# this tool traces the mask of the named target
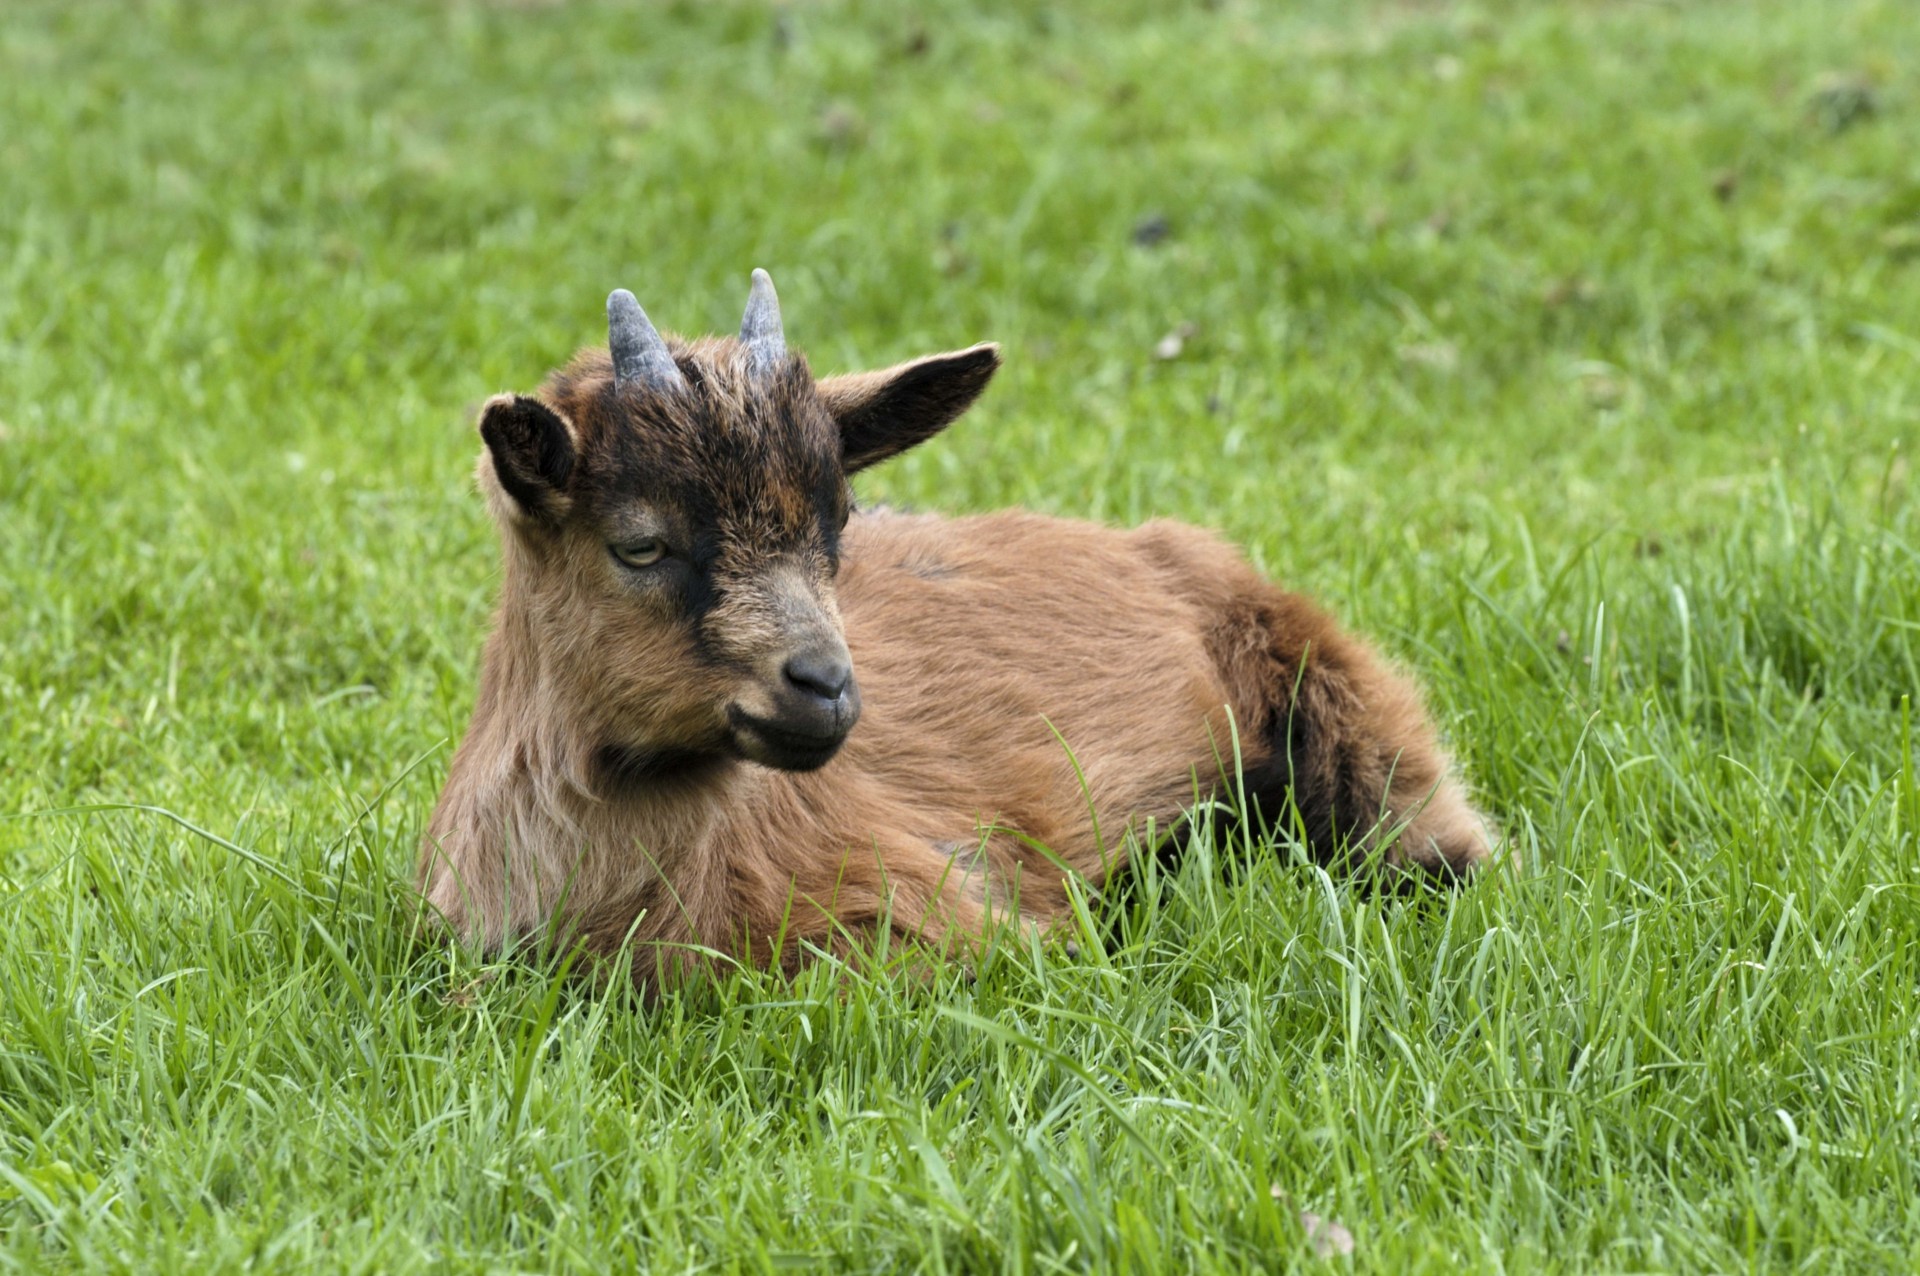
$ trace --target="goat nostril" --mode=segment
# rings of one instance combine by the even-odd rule
[[[789,659],[784,669],[787,679],[797,687],[829,701],[837,700],[844,692],[851,680],[852,672],[850,664],[844,656],[832,655],[801,655]]]

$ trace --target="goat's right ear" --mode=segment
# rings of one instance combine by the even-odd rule
[[[1001,362],[998,344],[984,343],[962,351],[933,355],[883,370],[823,378],[815,384],[819,397],[840,426],[844,470],[848,475],[897,454],[933,436],[964,412],[984,389]]]
[[[565,420],[534,398],[504,393],[489,400],[482,409],[477,427],[486,445],[499,486],[518,512],[529,518],[550,523],[563,518],[568,506],[567,486],[576,460],[573,438]]]

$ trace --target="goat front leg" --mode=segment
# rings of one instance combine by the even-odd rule
[[[810,946],[844,958],[870,952],[884,932],[919,943],[941,957],[974,956],[996,920],[988,898],[984,869],[970,866],[968,854],[947,854],[943,845],[903,837],[876,844],[866,853],[854,850],[792,873],[778,920],[770,916],[756,926],[757,956],[792,970],[802,963]]]

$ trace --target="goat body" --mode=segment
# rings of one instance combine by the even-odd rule
[[[1198,796],[1243,792],[1260,817],[1297,827],[1320,858],[1465,873],[1490,855],[1490,833],[1440,748],[1412,682],[1306,600],[1267,583],[1214,534],[1167,521],[1123,531],[1015,511],[963,518],[845,510],[844,476],[933,434],[969,405],[999,362],[992,346],[818,383],[782,344],[771,357],[751,306],[741,341],[667,342],[646,325],[643,351],[586,352],[531,399],[503,395],[483,410],[480,482],[502,527],[507,572],[473,717],[422,848],[421,891],[457,932],[491,947],[547,929],[602,956],[631,952],[635,977],[651,986],[705,965],[707,952],[790,966],[812,948],[847,949],[887,928],[962,947],[1007,916],[1043,926],[1065,914],[1069,872],[1098,885],[1119,869],[1145,821],[1168,830]]]

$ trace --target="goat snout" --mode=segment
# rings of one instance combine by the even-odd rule
[[[783,671],[789,683],[802,693],[815,696],[831,704],[841,698],[852,680],[852,669],[849,655],[843,650],[799,653],[786,662]]]
[[[835,754],[859,718],[860,697],[849,654],[842,644],[796,652],[781,663],[778,687],[771,689],[766,711],[750,711],[737,703],[728,710],[736,748],[748,759],[783,770],[802,771],[821,767]]]

